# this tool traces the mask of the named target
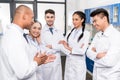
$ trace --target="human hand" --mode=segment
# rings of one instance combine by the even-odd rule
[[[84,43],[79,47],[82,48],[84,47]]]
[[[46,52],[42,53],[37,53],[34,58],[34,61],[36,61],[38,65],[38,66],[42,64],[44,64],[48,57],[45,53]]]
[[[60,44],[64,44],[67,43],[63,40],[61,40],[57,43]]]
[[[46,45],[47,48],[52,49],[52,45]]]
[[[72,51],[72,49],[68,44],[66,41],[62,40],[58,42],[60,43],[58,44],[62,44],[64,47],[65,48],[70,51]]]
[[[92,47],[92,51],[96,52],[96,48],[94,47]]]
[[[66,41],[62,40],[61,39],[58,43],[58,44],[62,44],[63,46],[67,48],[68,47],[68,43]]]
[[[47,54],[47,58],[44,63],[44,64],[52,62],[56,59],[56,56],[53,54]]]
[[[106,52],[101,52],[97,54],[96,58],[99,59],[103,58],[106,54]]]

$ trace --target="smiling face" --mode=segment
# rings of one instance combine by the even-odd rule
[[[97,16],[95,16],[91,19],[93,19],[93,26],[99,31],[104,31],[105,27],[105,23],[107,20],[105,16],[95,15]]]
[[[41,27],[40,23],[36,22],[37,23],[34,23],[31,27],[29,31],[31,36],[34,38],[36,38],[40,36],[40,34],[42,26]]]
[[[79,15],[75,14],[74,14],[72,18],[73,24],[75,28],[77,28],[81,27],[84,20],[85,19],[81,19],[81,17]]]
[[[107,11],[108,10],[102,9],[104,8],[100,8],[95,10],[89,15],[92,17],[93,22],[93,26],[99,31],[100,31],[104,32],[105,30],[109,25],[109,15]]]
[[[45,15],[45,19],[48,26],[53,26],[54,25],[55,15],[50,13],[48,13]]]

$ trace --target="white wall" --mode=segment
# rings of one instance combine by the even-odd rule
[[[83,7],[80,7],[81,4],[80,3],[81,3],[80,0],[67,0],[67,30],[71,29],[71,28],[73,25],[72,25],[72,15],[75,11],[77,11],[77,10],[82,10],[81,8]],[[83,1],[84,2],[84,0]],[[84,10],[84,9],[83,10]]]
[[[81,2],[79,7],[77,7],[81,9],[85,9],[92,8],[102,6],[109,5],[117,3],[120,3],[120,0],[80,0]],[[79,3],[78,2],[78,4],[79,4]]]
[[[72,16],[73,12],[77,10],[78,9],[77,2],[76,4],[75,0],[67,0],[67,16],[66,14],[67,18],[67,23],[66,27],[67,25],[67,30],[71,29],[72,23]]]

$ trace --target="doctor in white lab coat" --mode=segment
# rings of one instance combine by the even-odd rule
[[[28,29],[33,23],[33,18],[34,16],[32,10],[28,7],[24,5],[21,5],[17,7],[15,11],[14,18],[12,23],[9,27],[4,34],[1,39],[0,48],[0,79],[3,80],[36,80],[36,69],[37,69],[39,65],[43,64],[47,58],[48,57],[44,54],[39,55],[39,58],[37,53],[33,59],[30,59],[34,56],[31,56],[32,52],[33,52],[32,50],[23,36],[23,29]]]
[[[96,29],[100,31],[97,33],[96,34],[87,52],[87,56],[94,61],[93,78],[93,80],[120,80],[120,32],[116,30],[113,26],[109,24],[109,17],[108,12],[104,9],[98,9],[94,11],[91,14],[91,16],[93,20],[93,27],[94,25]]]
[[[43,80],[62,80],[62,74],[61,61],[60,50],[58,42],[63,39],[63,34],[59,30],[55,28],[54,23],[55,18],[55,14],[54,10],[50,9],[49,9],[45,11],[45,16],[46,24],[42,30],[41,35],[41,39],[43,44],[51,50],[49,51],[45,51],[49,54],[55,54],[56,58],[55,61],[47,64],[44,64],[42,68]],[[52,28],[52,31],[50,31],[50,28]]]
[[[41,32],[42,26],[40,22],[36,21],[35,21],[33,25],[31,26],[29,30],[29,34],[26,34],[26,38],[28,42],[29,46],[30,45],[32,49],[33,52],[34,50],[34,53],[30,55],[32,56],[33,54],[32,60],[38,51],[39,52],[41,53],[42,51],[42,53],[49,50],[49,48],[46,48],[41,42]],[[43,80],[42,77],[42,70],[41,66],[43,65],[39,66],[39,67],[36,71],[37,80]],[[50,57],[49,58],[49,62],[50,62],[54,61],[55,57],[55,55],[53,54],[51,54],[46,56]],[[47,61],[46,63],[48,63]]]
[[[42,44],[40,42],[40,35],[42,27],[41,23],[36,21],[35,21],[33,25],[31,26],[29,30],[29,34],[25,34],[27,40],[29,45],[31,46],[33,52],[34,50],[34,53],[30,55],[34,57],[36,54],[36,52],[42,52],[43,51]],[[37,80],[43,80],[41,76],[41,72],[42,74],[41,70],[41,66],[40,65],[36,71]]]
[[[65,73],[64,80],[86,80],[86,66],[85,53],[87,49],[89,41],[90,35],[90,33],[86,30],[85,29],[85,15],[84,13],[80,11],[76,11],[75,13],[74,11],[72,18],[74,27],[68,35],[67,38],[67,42],[65,41],[60,41],[60,44],[63,44],[64,46],[67,50],[66,50],[62,52],[66,52],[67,55],[66,58]]]

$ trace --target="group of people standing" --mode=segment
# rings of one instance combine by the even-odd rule
[[[85,28],[85,24],[86,18],[85,14],[81,11],[75,11],[72,16],[73,25],[74,25],[73,29],[64,37],[62,33],[57,29],[56,28],[54,24],[55,18],[55,11],[51,9],[49,9],[45,11],[45,16],[46,24],[42,29],[42,25],[39,21],[34,21],[34,15],[31,9],[25,5],[21,5],[16,8],[14,16],[13,21],[3,36],[2,35],[0,46],[0,79],[3,80],[62,80],[62,76],[61,59],[60,53],[62,52],[66,54],[65,72],[64,79],[65,80],[86,80],[86,72],[87,72],[85,59],[86,55],[95,62],[94,67],[93,76],[93,80],[120,80],[120,41],[120,32],[115,29],[114,28],[109,22],[109,16],[108,12],[104,9],[98,9],[92,12],[90,16],[92,17],[93,21],[93,26],[99,31],[95,36],[93,40],[90,45],[91,46],[88,45],[90,37],[90,33]],[[28,29],[29,30],[29,34],[24,34],[24,29]]]

